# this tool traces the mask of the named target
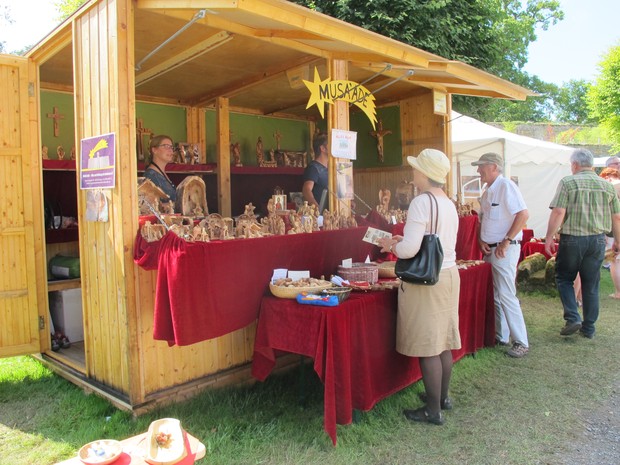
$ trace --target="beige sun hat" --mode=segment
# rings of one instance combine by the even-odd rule
[[[408,163],[415,169],[421,172],[430,179],[438,183],[445,183],[447,174],[450,170],[450,163],[448,158],[442,151],[434,149],[423,149],[417,157],[408,156],[407,159]]]

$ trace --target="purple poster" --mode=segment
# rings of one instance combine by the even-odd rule
[[[80,155],[80,189],[110,189],[115,187],[115,133],[110,133],[81,140]]]

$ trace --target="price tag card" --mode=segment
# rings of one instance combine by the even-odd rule
[[[286,278],[288,270],[286,269],[275,269],[274,268],[273,273],[271,280],[272,285],[277,279]]]
[[[353,263],[351,258],[350,258],[342,261],[342,267],[345,268],[352,268],[352,263]]]
[[[302,278],[309,278],[310,274],[309,270],[297,271],[288,270],[288,277],[296,281]]]

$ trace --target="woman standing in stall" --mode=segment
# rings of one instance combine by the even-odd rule
[[[442,151],[426,148],[416,157],[407,156],[407,161],[413,168],[413,182],[419,192],[432,194],[437,199],[437,209],[433,208],[437,223],[436,231],[440,239],[444,254],[439,280],[435,285],[425,285],[403,282],[399,289],[397,322],[396,351],[411,357],[418,357],[426,393],[419,396],[427,404],[415,410],[404,410],[405,417],[410,420],[442,425],[445,420],[442,411],[452,409],[452,402],[448,395],[453,361],[451,351],[462,347],[459,332],[458,309],[460,286],[460,278],[456,264],[456,240],[459,220],[455,206],[442,189],[450,168],[449,160]],[[410,204],[403,236],[395,236],[378,241],[384,252],[390,252],[403,259],[414,257],[420,249],[423,236],[436,228],[431,223],[431,195],[418,195]]]
[[[150,180],[167,194],[172,202],[176,202],[176,187],[167,175],[165,170],[167,165],[173,161],[174,157],[174,146],[171,138],[165,135],[159,135],[152,138],[149,145],[150,160],[145,170],[145,177]]]

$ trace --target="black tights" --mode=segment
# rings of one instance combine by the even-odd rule
[[[451,350],[447,350],[436,356],[419,358],[423,381],[427,397],[427,408],[429,412],[434,415],[440,411],[440,401],[448,396],[449,386],[453,362]]]

